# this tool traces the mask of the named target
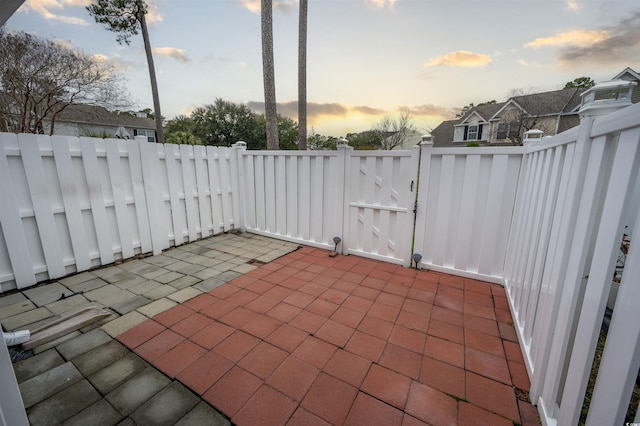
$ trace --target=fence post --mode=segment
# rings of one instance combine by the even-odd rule
[[[247,145],[246,142],[240,141],[232,145],[235,150],[235,154],[232,161],[231,166],[235,168],[235,173],[232,174],[233,178],[231,184],[234,193],[233,202],[233,209],[236,213],[237,217],[234,217],[234,228],[238,229],[242,232],[246,232],[245,217],[246,211],[245,194],[246,188],[244,164],[244,154]]]
[[[349,220],[350,172],[350,160],[353,147],[349,147],[347,139],[341,139],[337,145],[338,159],[337,163],[336,192],[337,207],[342,206],[343,214],[338,216],[341,222],[336,224],[336,236],[340,237],[342,241],[336,248],[338,253],[345,254],[347,250],[345,248],[348,243],[351,230],[347,229],[350,222]]]
[[[415,253],[422,255],[420,265],[415,266],[421,268],[423,263],[432,260],[431,255],[431,251],[427,251],[425,239],[426,230],[427,204],[429,188],[429,182],[433,144],[432,140],[426,140],[420,143],[420,155],[416,187],[417,194],[414,206],[415,212],[415,220],[412,250],[411,256]]]

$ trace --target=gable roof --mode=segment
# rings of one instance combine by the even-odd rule
[[[488,122],[493,115],[505,105],[504,101],[503,103],[485,104],[480,105],[469,108],[463,116],[458,119],[453,121],[459,121],[458,125],[461,124],[467,120],[474,113],[481,117],[483,120]]]
[[[150,118],[144,118],[128,115],[130,114],[120,114],[108,111],[105,107],[80,104],[71,104],[56,116],[56,122],[65,122],[112,126],[118,127],[120,126],[132,128],[149,129],[155,129],[155,121]]]
[[[616,80],[620,79],[634,81],[640,81],[640,74],[629,67],[626,67],[625,69],[612,78],[612,80]]]
[[[511,99],[521,107],[529,114],[535,116],[564,114],[571,112],[574,108],[580,104],[580,96],[586,89],[571,88],[566,89],[512,97]]]

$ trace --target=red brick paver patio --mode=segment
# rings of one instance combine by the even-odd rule
[[[179,380],[239,425],[267,424],[272,425],[489,425],[536,424],[537,409],[522,400],[530,386],[503,288],[497,285],[432,272],[415,270],[353,256],[329,258],[326,250],[302,248],[158,315],[117,337],[120,341],[169,376]]]

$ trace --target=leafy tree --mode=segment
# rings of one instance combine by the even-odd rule
[[[116,41],[120,44],[130,45],[131,36],[137,35],[140,30],[143,39],[149,72],[152,92],[156,125],[157,139],[158,143],[164,143],[164,134],[162,124],[162,118],[154,64],[146,21],[147,6],[143,0],[95,0],[95,2],[86,7],[90,14],[97,22],[105,25],[107,30],[117,33]]]
[[[298,123],[287,117],[282,116],[278,113],[277,117],[279,145],[279,149],[286,150],[294,150],[298,149]],[[257,115],[257,121],[260,127],[260,130],[263,135],[263,140],[266,144],[266,120],[264,115]]]
[[[178,115],[173,119],[169,120],[166,124],[164,130],[166,138],[168,139],[171,133],[180,132],[192,133],[194,128],[194,124],[193,120],[189,117],[185,115]]]
[[[566,83],[563,89],[577,88],[580,89],[588,89],[592,87],[596,84],[590,77],[578,77],[580,78],[575,78],[575,79]]]
[[[404,112],[397,118],[392,118],[388,116],[384,117],[374,126],[374,130],[378,132],[382,137],[380,145],[383,150],[391,150],[396,147],[401,146],[405,139],[415,131],[415,127],[412,122],[409,112]]]
[[[175,144],[200,145],[203,145],[202,140],[196,136],[189,132],[179,131],[171,133],[171,134],[167,133],[166,143]]]
[[[126,107],[129,103],[121,83],[121,78],[109,64],[99,61],[75,49],[21,32],[11,33],[0,30],[0,131],[6,131],[28,133],[43,133],[49,124],[48,133],[53,135],[58,114],[73,103],[79,103],[107,107],[105,108]]]
[[[307,111],[306,76],[307,30],[307,18],[308,0],[300,0],[299,5],[299,33],[298,56],[298,146],[300,150],[307,150]]]
[[[308,138],[308,148],[311,150],[335,150],[337,146],[338,138],[330,136],[326,136],[315,133],[312,128],[312,131]]]
[[[368,130],[363,132],[355,133],[348,133],[345,138],[347,139],[349,145],[353,147],[356,150],[372,150],[377,149],[381,146],[383,137],[381,133],[376,130]]]
[[[193,122],[192,133],[203,141],[205,145],[230,146],[239,141],[247,142],[248,149],[264,149],[266,145],[264,126],[258,118],[257,114],[244,105],[239,105],[217,98],[215,102],[195,109],[189,118]],[[185,125],[187,120],[182,120]]]
[[[279,149],[277,122],[277,116],[274,69],[273,39],[272,10],[272,0],[261,0],[261,21],[262,43],[263,73],[265,104],[266,132],[267,132],[267,149]]]

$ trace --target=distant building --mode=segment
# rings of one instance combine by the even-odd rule
[[[580,107],[581,95],[586,90],[572,88],[547,92],[512,97],[502,103],[480,105],[466,110],[462,116],[454,120],[444,121],[431,131],[434,147],[464,147],[471,143],[486,146],[520,145],[525,131],[532,129],[542,130],[545,136],[558,134],[579,124],[578,110]],[[626,68],[612,79],[640,82],[640,75],[630,68]],[[632,98],[633,103],[640,101],[640,86],[633,87]]]
[[[156,142],[155,121],[144,114],[132,115],[128,113],[109,112],[105,107],[77,104],[72,104],[56,115],[54,130],[54,135],[108,137],[116,137],[126,139],[138,136],[146,136],[149,142]],[[43,132],[49,134],[51,122],[45,119]]]

